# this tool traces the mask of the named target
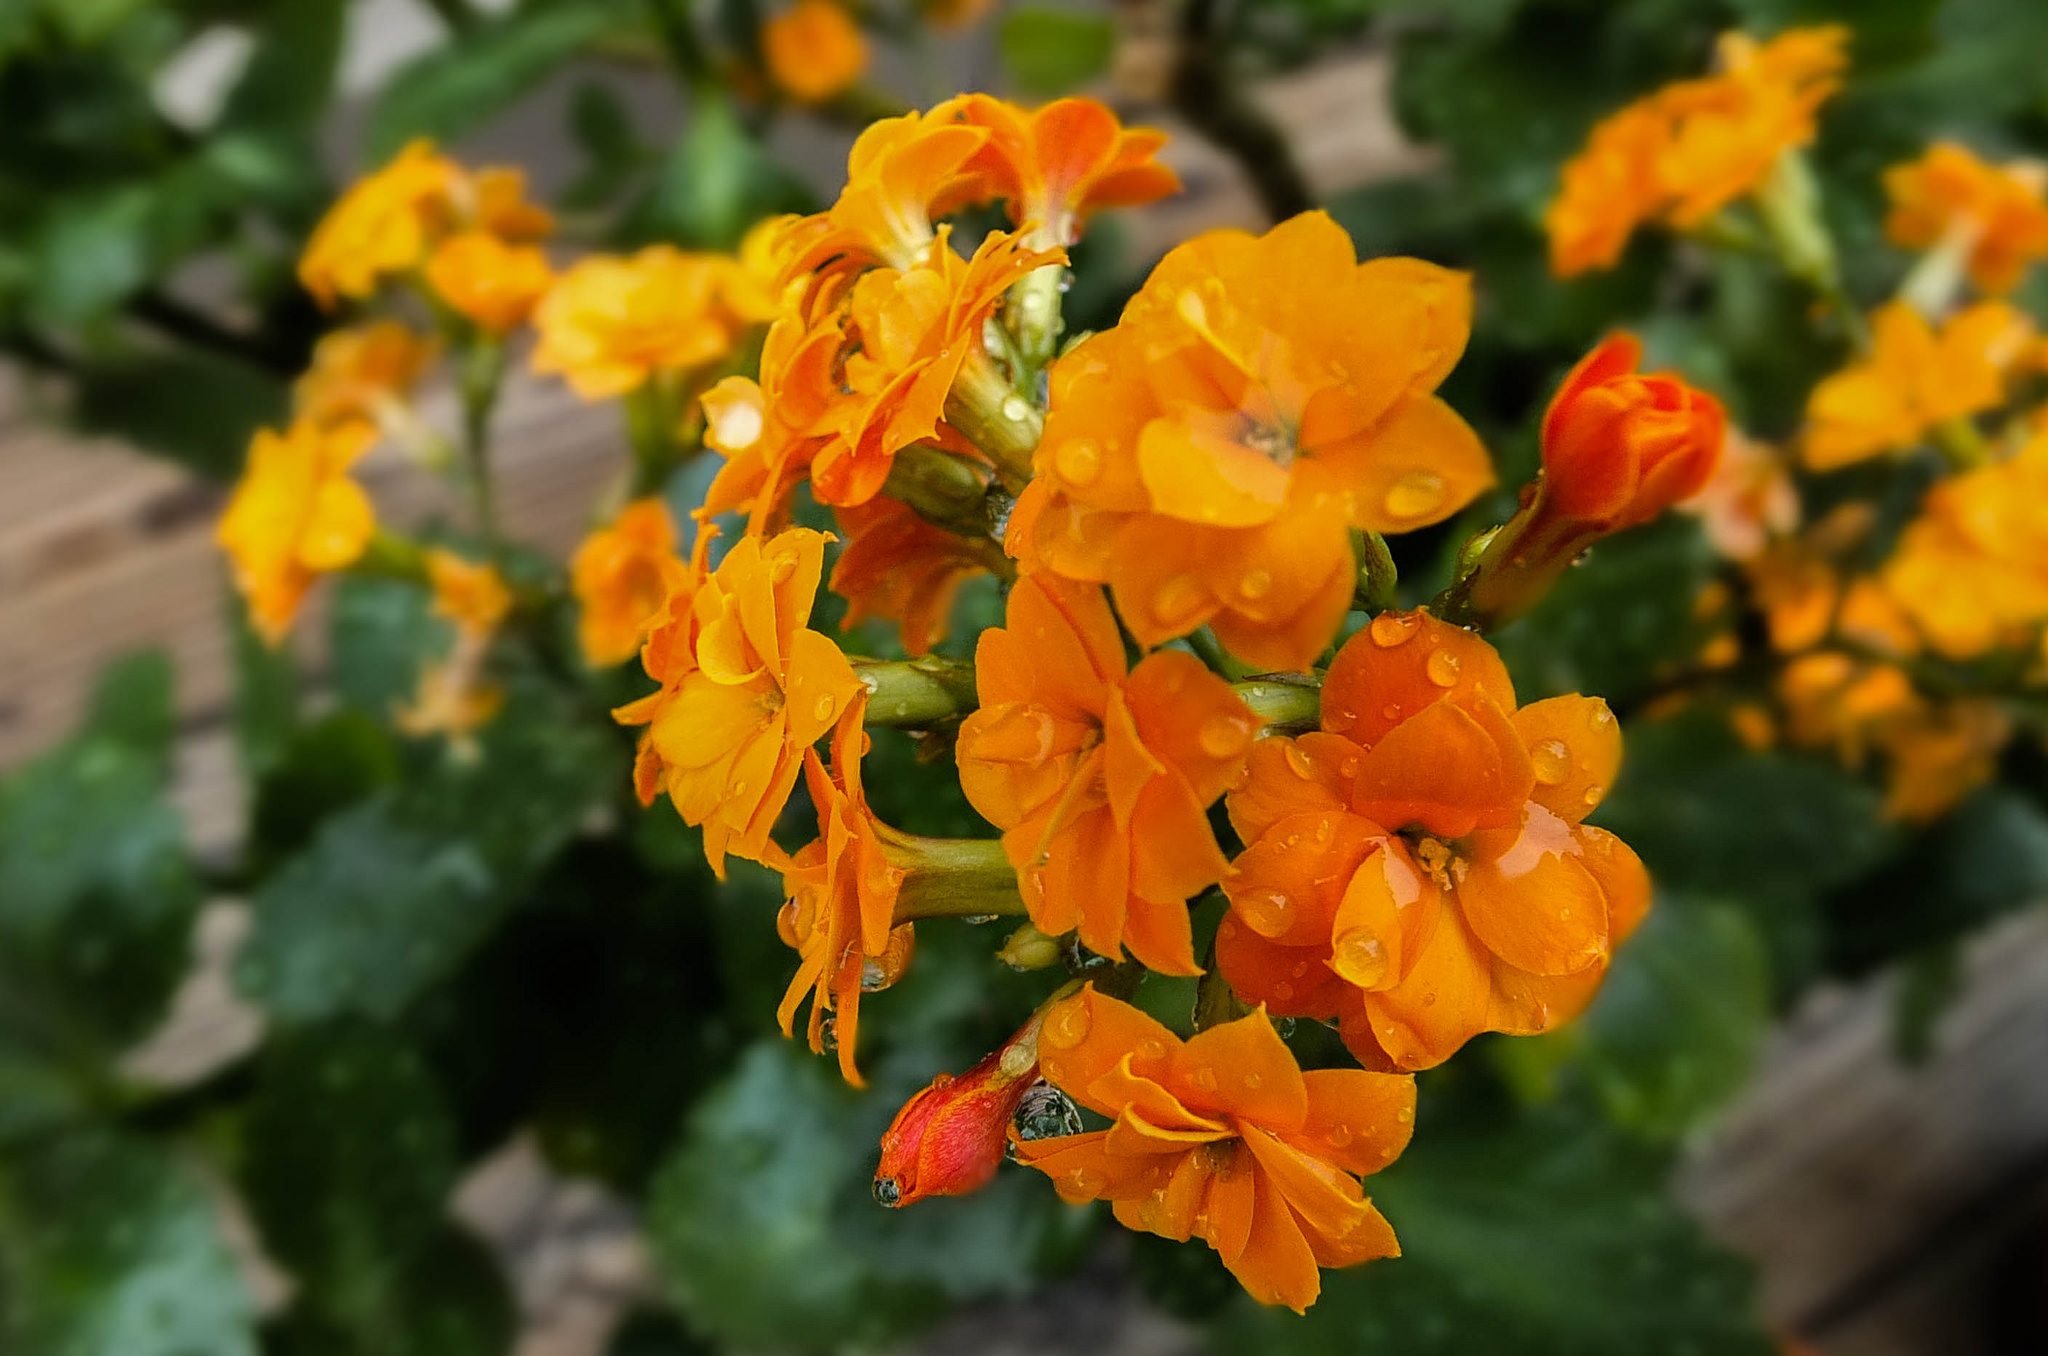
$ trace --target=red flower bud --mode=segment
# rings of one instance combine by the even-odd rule
[[[1670,373],[1638,373],[1641,343],[1625,332],[1612,335],[1583,359],[1566,378],[1549,407],[1541,430],[1545,476],[1536,509],[1605,534],[1645,523],[1675,503],[1694,494],[1706,483],[1719,459],[1725,436],[1725,416],[1718,400]]]
[[[931,1196],[968,1194],[991,1181],[1002,1161],[1011,1123],[1021,1101],[1038,1076],[1036,1052],[1038,1022],[1034,1019],[1014,1038],[960,1077],[942,1074],[905,1104],[881,1139],[881,1158],[873,1184],[874,1198],[885,1206],[900,1207]]]

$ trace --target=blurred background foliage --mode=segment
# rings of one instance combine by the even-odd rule
[[[617,1354],[866,1347],[907,1337],[958,1302],[1021,1295],[1092,1256],[1101,1221],[1014,1172],[980,1195],[887,1214],[867,1200],[876,1139],[894,1107],[938,1070],[960,1070],[1005,1036],[1037,986],[989,965],[999,930],[928,923],[911,976],[870,1010],[872,1090],[862,1096],[769,1027],[787,972],[771,878],[744,865],[720,888],[671,810],[632,802],[616,680],[564,662],[566,615],[543,617],[507,709],[466,763],[396,730],[391,709],[449,635],[409,585],[351,578],[336,590],[321,683],[244,634],[234,724],[252,811],[235,861],[195,862],[164,794],[174,730],[168,665],[146,657],[109,671],[84,728],[0,785],[0,1349],[29,1356],[486,1354],[507,1350],[514,1318],[499,1267],[444,1209],[461,1173],[525,1126],[559,1173],[595,1179],[641,1209],[666,1302],[619,1333]],[[1525,693],[1601,692],[1631,724],[1628,764],[1601,820],[1638,849],[1657,877],[1660,904],[1586,1020],[1548,1038],[1492,1041],[1423,1080],[1423,1134],[1372,1187],[1407,1247],[1404,1260],[1337,1274],[1307,1319],[1256,1310],[1204,1250],[1135,1238],[1129,1268],[1154,1302],[1210,1325],[1219,1351],[1438,1353],[1765,1352],[1744,1264],[1707,1243],[1666,1191],[1678,1146],[1743,1084],[1770,1019],[1819,977],[1915,966],[1900,1044],[1921,1046],[1957,939],[2048,889],[2048,782],[2038,746],[2015,743],[2000,784],[1926,830],[1885,824],[1871,789],[1825,760],[1742,748],[1714,716],[1632,722],[1701,639],[1692,604],[1716,566],[1688,518],[1611,543],[1500,643]],[[558,196],[575,245],[730,244],[760,214],[811,205],[815,191],[778,150],[779,108],[747,78],[760,16],[749,0],[530,0],[490,11],[438,0],[449,35],[359,104],[337,98],[346,0],[3,0],[0,37],[0,343],[58,415],[226,477],[255,426],[277,415],[322,323],[291,275],[300,244],[338,185],[417,135],[460,141],[545,87],[561,89],[577,168]],[[1561,285],[1546,270],[1539,213],[1594,120],[1656,85],[1703,69],[1717,32],[1837,19],[1854,25],[1853,72],[1813,157],[1856,297],[1885,295],[1907,263],[1880,243],[1877,173],[1948,134],[1994,156],[2043,145],[2048,122],[2048,6],[2011,0],[1186,0],[1212,70],[1237,83],[1365,42],[1392,49],[1398,120],[1440,163],[1327,204],[1367,254],[1408,253],[1475,271],[1481,300],[1471,348],[1445,392],[1489,440],[1510,487],[1535,467],[1533,416],[1564,369],[1609,327],[1628,324],[1763,438],[1790,433],[1810,385],[1844,359],[1845,339],[1806,322],[1810,298],[1762,261],[1641,237],[1616,271]],[[186,1088],[138,1084],[121,1057],[165,1016],[204,901],[244,898],[254,918],[233,982],[268,1020],[260,1049]],[[1099,80],[1119,38],[1104,8],[1014,4],[988,28],[1010,89],[1047,96]],[[926,833],[975,831],[951,778],[921,769],[911,739],[880,733],[867,776],[884,819]],[[173,116],[157,93],[164,69],[198,38],[242,33],[247,57],[216,108]],[[296,1280],[295,1302],[260,1322],[216,1221],[224,1189],[244,1200],[264,1251]],[[1459,523],[1400,542],[1403,566],[1429,580],[1454,542],[1507,508],[1506,491]],[[1106,324],[1150,261],[1131,260],[1119,287],[1083,277],[1073,323]],[[657,125],[616,86],[667,70],[681,117]],[[865,89],[807,117],[848,129],[891,104]],[[879,32],[914,33],[917,7],[871,5]],[[1187,992],[1156,982],[1143,1001],[1184,1024]]]

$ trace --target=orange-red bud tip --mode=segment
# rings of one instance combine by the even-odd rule
[[[1026,1092],[1039,1075],[1034,1050],[1013,1039],[961,1076],[941,1074],[902,1107],[881,1139],[881,1157],[873,1185],[874,1198],[885,1207],[902,1207],[928,1197],[968,1194],[984,1186],[993,1178],[1003,1158],[1011,1122]],[[1035,1048],[1036,1023],[1026,1029]]]
[[[1575,366],[1554,397],[1542,425],[1542,453],[1545,475],[1540,510],[1606,534],[1641,524],[1703,487],[1717,465],[1725,437],[1725,415],[1718,400],[1670,373],[1640,373],[1641,342],[1626,332],[1613,334]]]

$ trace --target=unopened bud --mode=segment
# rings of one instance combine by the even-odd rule
[[[990,1182],[1004,1158],[1012,1122],[1024,1097],[1037,1080],[1037,1022],[1035,1018],[1005,1044],[961,1076],[941,1074],[902,1107],[881,1139],[881,1158],[872,1187],[875,1200],[886,1207],[901,1207],[928,1197],[969,1194]]]
[[[1014,931],[997,953],[999,959],[1014,970],[1027,971],[1049,968],[1061,962],[1060,941],[1027,923]]]

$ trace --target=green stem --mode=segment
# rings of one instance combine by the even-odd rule
[[[977,352],[964,364],[946,401],[945,418],[989,458],[1012,490],[1020,489],[1032,477],[1032,458],[1043,432],[1043,414],[1034,404],[1016,393],[987,354]]]
[[[462,406],[462,450],[480,534],[491,554],[496,555],[501,541],[489,460],[489,426],[502,381],[505,366],[503,345],[494,339],[478,338],[464,351],[460,373],[460,394]]]
[[[1320,713],[1320,685],[1311,675],[1264,675],[1233,684],[1233,689],[1265,727],[1280,732],[1298,732],[1318,728]]]
[[[891,833],[888,843],[891,856],[907,869],[891,920],[896,924],[939,917],[1017,916],[1026,913],[1014,870],[998,839],[941,839]]]
[[[973,663],[929,654],[919,659],[904,661],[856,661],[854,667],[870,694],[866,721],[870,726],[918,728],[955,721],[975,709],[978,703]]]
[[[712,63],[693,25],[687,5],[676,0],[648,0],[654,26],[679,82],[687,89],[697,89],[713,75]]]
[[[928,444],[914,444],[895,453],[882,493],[910,507],[929,522],[961,536],[986,537],[990,521],[986,506],[989,478],[986,472],[973,461]]]

